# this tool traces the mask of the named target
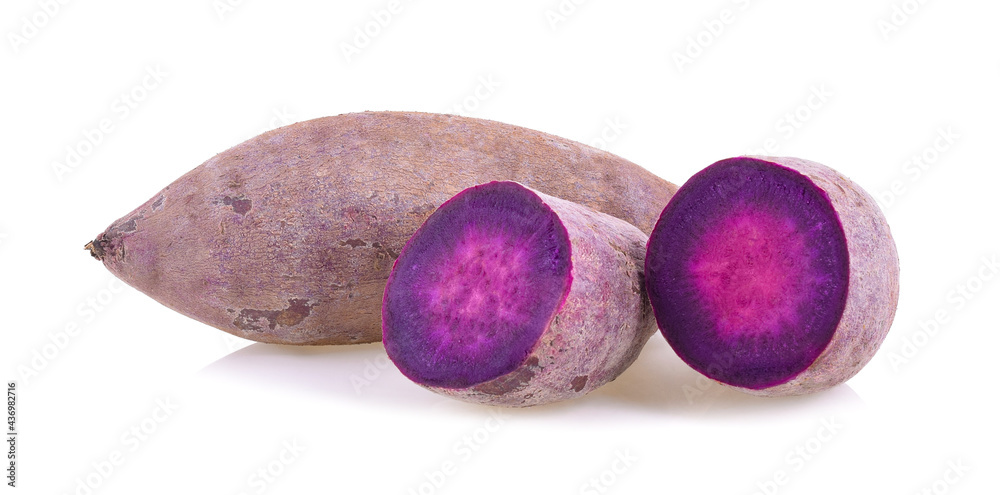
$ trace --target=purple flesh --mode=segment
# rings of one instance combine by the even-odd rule
[[[739,388],[762,389],[790,381],[810,366],[830,343],[846,306],[850,271],[846,236],[838,216],[826,193],[797,171],[761,160],[742,157],[719,161],[692,177],[667,205],[651,235],[646,257],[646,284],[657,322],[671,346],[686,363],[710,378]]]
[[[465,388],[497,378],[520,367],[567,296],[571,283],[571,251],[568,233],[555,213],[536,194],[514,183],[495,182],[465,190],[441,206],[412,237],[401,252],[387,283],[383,305],[383,338],[388,356],[409,379],[424,385],[451,388]]]

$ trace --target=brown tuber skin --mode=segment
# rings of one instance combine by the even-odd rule
[[[845,234],[850,261],[849,282],[846,307],[827,347],[811,366],[786,383],[758,390],[737,388],[752,395],[767,396],[803,395],[827,389],[846,381],[855,375],[872,359],[887,335],[894,318],[899,296],[899,262],[897,250],[887,222],[876,201],[860,186],[835,170],[819,163],[799,158],[754,156],[754,158],[774,163],[801,173],[827,194],[840,219]]]
[[[384,287],[393,262],[405,242],[440,204],[467,187],[494,180],[512,180],[627,221],[648,234],[676,187],[627,160],[588,146],[540,132],[496,122],[447,115],[395,112],[367,112],[316,119],[276,129],[231,148],[193,169],[97,236],[86,248],[117,277],[170,308],[229,333],[255,341],[286,344],[348,344],[381,340],[381,304]]]

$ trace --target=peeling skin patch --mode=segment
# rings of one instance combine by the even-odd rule
[[[578,392],[582,391],[586,384],[588,379],[588,375],[581,375],[583,376],[578,376],[574,378],[571,382],[571,387],[574,392]]]
[[[520,390],[526,387],[534,377],[539,367],[539,359],[533,355],[525,364],[524,366],[508,374],[477,386],[474,389],[479,392],[498,396],[503,395]]]
[[[378,242],[374,242],[370,245],[377,250],[377,256],[381,259],[389,258],[390,259],[394,259],[398,258],[399,254],[397,251],[391,249],[384,246]]]
[[[311,313],[312,308],[319,303],[310,303],[305,299],[290,299],[288,308],[281,310],[242,309],[232,323],[239,329],[246,331],[263,332],[265,328],[273,330],[278,326],[294,326],[301,322]]]
[[[130,218],[122,223],[110,229],[112,232],[125,233],[134,232],[137,228],[137,221],[140,217],[130,217]]]
[[[340,241],[340,246],[345,246],[350,245],[352,249],[363,246],[367,246],[367,243],[365,241],[358,239],[349,239],[346,241]]]
[[[151,204],[151,210],[155,212],[155,211],[159,210],[162,206],[164,201],[164,195],[160,195],[155,202]]]
[[[232,207],[234,212],[241,215],[246,215],[252,207],[252,201],[244,196],[226,196],[222,198],[222,204]]]
[[[421,217],[425,217],[436,210],[439,207],[431,203],[426,204],[417,206],[411,209],[410,212],[412,214]]]

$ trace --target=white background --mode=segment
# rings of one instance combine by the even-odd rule
[[[539,2],[402,1],[367,43],[357,33],[391,2],[217,1],[139,3],[9,0],[0,6],[3,164],[0,181],[0,251],[4,381],[18,381],[19,493],[381,493],[732,493],[998,493],[997,420],[998,278],[988,262],[1000,253],[997,162],[1000,4],[989,1],[846,0],[838,2],[774,0]],[[658,333],[624,376],[585,398],[549,406],[501,412],[447,400],[411,384],[386,362],[380,345],[304,348],[251,344],[184,317],[118,282],[83,250],[84,243],[182,174],[215,154],[270,128],[299,120],[364,110],[457,112],[532,128],[606,148],[678,184],[712,162],[769,145],[768,153],[813,159],[838,169],[881,199],[899,249],[902,270],[900,303],[892,331],[871,364],[846,384],[813,396],[761,400],[706,383],[678,360]],[[97,145],[88,147],[85,136],[106,121]],[[79,161],[67,166],[67,147],[87,152]],[[343,44],[365,44],[348,58]]]

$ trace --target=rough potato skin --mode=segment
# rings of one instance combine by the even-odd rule
[[[493,180],[511,180],[588,206],[633,223],[648,234],[676,187],[632,163],[597,149],[540,132],[491,121],[438,114],[391,112],[368,112],[316,119],[276,129],[222,152],[175,181],[138,208],[117,221],[87,246],[114,275],[172,309],[235,335],[256,341],[286,344],[343,344],[372,342],[381,340],[381,297],[392,263],[407,239],[440,204],[464,188]]]
[[[827,194],[840,219],[846,237],[850,266],[847,302],[839,323],[829,344],[811,366],[786,383],[758,390],[738,388],[753,395],[768,396],[802,395],[830,388],[851,378],[870,361],[886,337],[894,318],[899,296],[899,263],[897,251],[886,220],[875,200],[857,184],[825,165],[798,158],[752,156],[796,171],[804,175]]]
[[[521,366],[508,374],[472,387],[460,389],[426,386],[430,390],[465,401],[490,405],[522,407],[544,404],[581,396],[613,380],[635,361],[644,344],[657,329],[651,306],[644,287],[644,264],[647,235],[628,223],[577,204],[534,191],[557,214],[568,234],[571,246],[571,286],[563,302]]]

